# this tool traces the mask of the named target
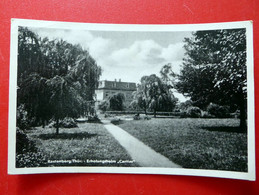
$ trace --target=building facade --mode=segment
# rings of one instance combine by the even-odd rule
[[[124,94],[125,100],[124,104],[126,108],[126,109],[130,107],[129,106],[133,99],[133,92],[136,91],[136,83],[130,82],[123,82],[120,80],[111,81],[103,80],[104,81],[99,81],[98,87],[95,91],[96,97],[97,102],[102,102],[100,101],[106,100],[110,97],[116,94],[120,93]]]

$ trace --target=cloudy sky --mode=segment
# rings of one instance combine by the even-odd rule
[[[72,44],[81,44],[84,49],[88,49],[92,57],[96,60],[98,65],[102,67],[103,72],[102,73],[101,80],[111,80],[120,79],[123,81],[138,83],[143,75],[155,74],[159,75],[159,72],[162,66],[168,63],[172,64],[175,72],[179,74],[180,67],[184,53],[183,42],[184,37],[190,37],[192,32],[154,32],[106,31],[89,31],[56,29],[40,28],[30,28],[41,37],[47,37],[50,39],[59,39],[61,38]]]

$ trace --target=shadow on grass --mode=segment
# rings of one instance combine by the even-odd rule
[[[123,124],[125,121],[121,120],[117,121],[111,121],[112,124],[117,125]]]
[[[203,127],[201,128],[209,131],[227,132],[234,132],[239,133],[243,133],[245,132],[241,130],[240,127]]]
[[[77,140],[87,139],[98,135],[96,134],[92,134],[85,132],[81,133],[67,133],[51,134],[42,134],[38,136],[39,138],[43,140],[54,139],[79,139]]]

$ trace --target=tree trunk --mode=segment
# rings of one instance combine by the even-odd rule
[[[246,101],[243,95],[243,93],[240,99],[240,105],[239,103],[240,112],[240,125],[239,127],[241,132],[245,132],[247,131],[246,116]]]
[[[244,105],[240,104],[240,130],[241,132],[245,132],[247,130],[246,117],[246,111],[244,103],[242,104]],[[244,100],[243,102],[245,102]]]
[[[45,128],[45,121],[46,120],[42,119],[42,128]]]
[[[147,108],[145,106],[144,111],[145,115],[147,115]]]
[[[59,119],[57,119],[56,122],[56,133],[58,136],[59,132]]]
[[[154,118],[156,118],[156,109],[154,109]]]

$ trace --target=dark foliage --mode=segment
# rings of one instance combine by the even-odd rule
[[[20,128],[17,128],[16,133],[16,152],[17,154],[21,154],[29,152],[36,152],[37,150],[37,149],[34,142],[28,138],[28,136],[23,132],[25,131],[18,129]]]
[[[80,133],[59,133],[58,135],[56,134],[43,134],[39,135],[39,138],[43,140],[54,139],[61,139],[68,140],[75,139],[79,140],[86,139],[90,138],[94,136],[97,136],[97,134],[91,134],[87,132],[84,132]]]
[[[123,93],[117,93],[110,97],[108,101],[109,101],[109,106],[110,110],[120,111],[124,110],[124,104],[123,104],[125,100],[125,97]]]
[[[240,132],[240,128],[238,127],[228,127],[224,126],[220,127],[216,126],[214,127],[203,127],[203,129],[205,129],[209,131],[213,131],[224,132],[235,132],[239,133]]]
[[[97,115],[93,115],[95,116],[88,116],[88,118],[87,122],[90,123],[101,123],[101,122]]]
[[[16,166],[17,168],[26,167],[41,167],[46,166],[46,158],[44,154],[36,147],[36,145],[35,141],[29,139],[27,135],[21,130],[18,128],[17,127],[16,134]]]
[[[186,112],[187,117],[196,118],[200,118],[201,116],[201,109],[198,107],[189,107]]]
[[[193,105],[204,109],[209,105],[210,101],[220,105],[229,105],[232,109],[237,107],[240,111],[240,126],[242,129],[246,129],[246,112],[247,90],[246,67],[246,34],[245,29],[225,29],[223,30],[199,31],[194,32],[192,37],[186,38],[184,47],[186,52],[184,58],[183,67],[178,77],[178,81],[175,85],[178,91],[191,98]]]
[[[134,94],[134,99],[132,103],[130,104],[135,105],[136,105],[141,109],[147,114],[147,111],[153,111],[154,116],[156,117],[156,113],[159,111],[170,112],[172,112],[175,107],[178,100],[178,99],[174,97],[173,93],[171,91],[171,86],[154,74],[153,74],[149,76],[143,76],[141,79],[141,83],[137,86],[137,90]]]
[[[64,128],[73,128],[78,127],[78,126],[75,120],[71,118],[65,117],[67,118],[65,118],[59,123],[59,127]],[[54,127],[55,127],[56,129],[57,125],[55,122],[53,126]]]
[[[230,117],[229,108],[226,106],[222,106],[215,104],[211,103],[207,108],[208,114],[209,114],[217,118],[226,118]]]
[[[58,132],[59,127],[67,124],[62,124],[62,120],[67,117],[75,118],[88,113],[90,108],[89,102],[93,101],[94,91],[101,73],[101,68],[96,63],[87,50],[82,49],[81,45],[73,45],[63,40],[50,40],[47,38],[42,38],[27,28],[19,27],[18,48],[18,87],[17,98],[18,108],[22,106],[22,115],[16,122],[23,128],[27,128],[24,118],[25,112],[29,122],[33,121],[34,125],[42,125],[43,127],[51,120],[55,120],[57,125],[56,126]]]

